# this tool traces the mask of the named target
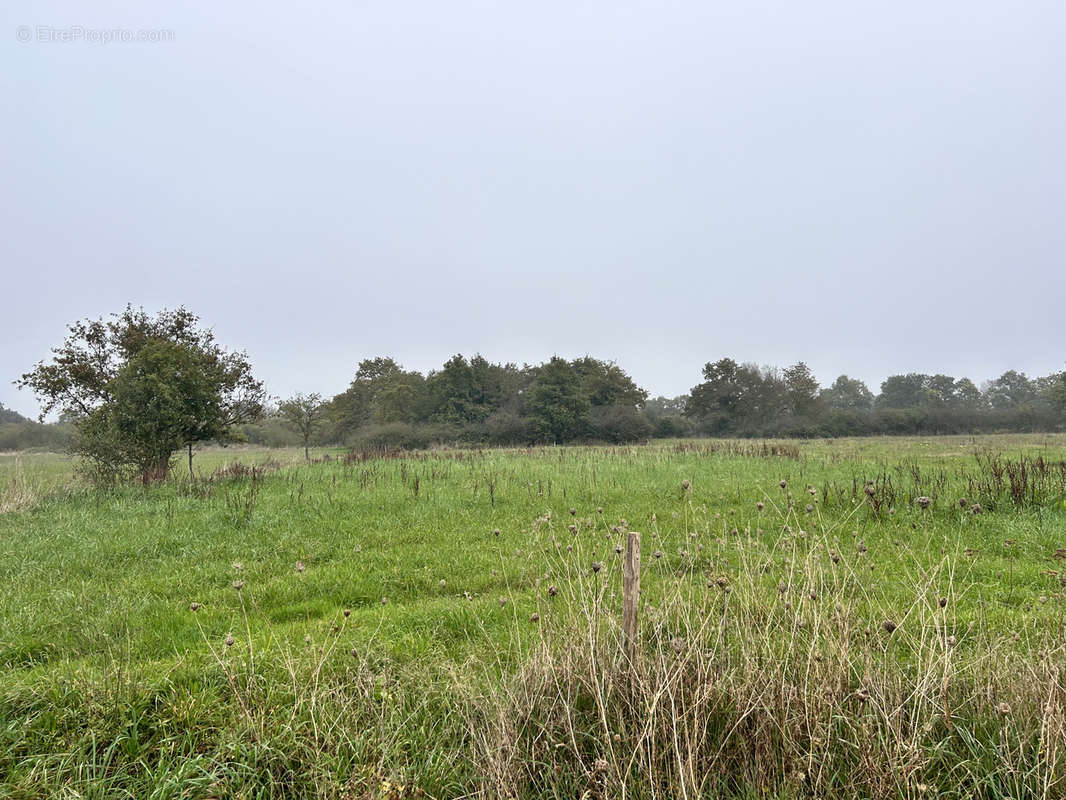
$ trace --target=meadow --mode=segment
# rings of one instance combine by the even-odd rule
[[[375,455],[316,449],[309,465],[298,450],[210,449],[197,455],[195,481],[178,466],[165,484],[96,490],[81,482],[67,457],[49,454],[0,454],[0,797],[329,798],[1021,797],[1066,797],[1066,694],[1062,683],[1066,568],[1066,435],[801,440],[680,440],[640,446],[423,451]],[[641,532],[642,584],[639,651],[627,658],[621,636],[621,561],[629,531]]]

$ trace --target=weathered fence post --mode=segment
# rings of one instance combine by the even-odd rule
[[[623,630],[626,653],[631,666],[636,663],[638,648],[638,611],[640,591],[640,533],[631,530],[628,534],[623,573]]]

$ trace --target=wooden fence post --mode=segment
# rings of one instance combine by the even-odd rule
[[[636,663],[638,648],[638,611],[640,591],[640,532],[629,531],[623,569],[623,630],[626,653],[631,666]]]

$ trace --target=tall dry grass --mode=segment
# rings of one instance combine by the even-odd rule
[[[13,474],[9,481],[4,486],[0,487],[0,514],[18,511],[28,510],[37,505],[40,495],[40,487],[35,483],[27,478],[20,458],[15,458]]]
[[[966,587],[955,574],[954,557],[892,577],[912,589],[909,599],[882,595],[865,547],[837,529],[805,532],[794,508],[781,510],[784,531],[780,545],[769,550],[753,537],[743,549],[739,565],[718,571],[694,558],[676,563],[645,554],[644,569],[657,579],[641,611],[641,646],[634,662],[625,655],[616,569],[587,570],[589,551],[573,545],[557,549],[558,583],[541,585],[538,614],[516,636],[515,669],[502,668],[502,681],[487,671],[478,691],[466,693],[466,712],[481,795],[494,797],[681,798],[732,796],[957,797],[1066,797],[1064,760],[1066,699],[1061,677],[1066,653],[1061,633],[1007,634],[979,618],[957,619],[953,604]]]

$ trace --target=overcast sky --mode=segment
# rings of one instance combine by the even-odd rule
[[[782,2],[351,2],[102,3],[10,0],[2,5],[0,163],[0,403],[35,415],[36,401],[9,383],[63,340],[66,323],[134,306],[191,308],[228,345],[247,350],[272,394],[343,391],[361,358],[384,354],[425,372],[458,352],[520,362],[586,354],[616,360],[654,394],[676,395],[698,383],[702,364],[723,357],[782,365],[805,359],[825,385],[843,371],[876,386],[893,371],[944,372],[983,380],[1015,367],[1036,375],[1063,369],[1066,352],[1066,5],[1060,1]],[[106,28],[171,40],[101,43]]]

